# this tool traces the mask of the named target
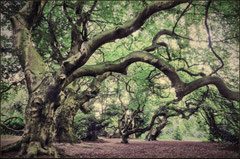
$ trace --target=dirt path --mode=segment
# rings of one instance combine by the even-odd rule
[[[80,158],[238,158],[239,156],[238,151],[237,153],[237,148],[229,144],[225,144],[204,142],[180,141],[158,141],[150,142],[142,140],[130,140],[130,144],[121,144],[119,139],[102,139],[97,142],[85,142],[77,144],[59,143],[55,143],[56,147],[60,150],[61,157]],[[13,152],[5,155],[2,157],[13,157],[17,154]],[[2,139],[2,145],[12,142],[14,140],[9,141],[8,139]],[[46,155],[42,157],[47,157]]]

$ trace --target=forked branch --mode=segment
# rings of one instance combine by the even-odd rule
[[[188,0],[183,0],[181,1],[155,2],[148,6],[144,9],[133,19],[127,23],[119,27],[111,29],[101,33],[96,36],[91,40],[87,42],[82,44],[79,54],[74,55],[72,56],[63,63],[63,68],[61,72],[68,75],[67,72],[73,73],[71,72],[73,72],[78,68],[84,65],[94,52],[101,46],[112,41],[126,37],[131,34],[137,30],[141,28],[147,19],[153,15],[153,14],[164,10],[168,10],[182,3],[188,2]]]

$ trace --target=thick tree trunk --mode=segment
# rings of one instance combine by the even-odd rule
[[[10,150],[20,150],[20,156],[31,158],[31,157],[35,157],[40,154],[52,155],[55,157],[59,157],[56,150],[52,143],[54,135],[54,121],[55,111],[58,106],[59,98],[58,98],[60,91],[59,82],[57,82],[53,76],[49,71],[48,68],[34,47],[31,37],[32,26],[39,20],[41,7],[44,7],[45,2],[37,1],[28,1],[25,6],[20,12],[22,14],[18,14],[12,17],[11,20],[13,28],[14,42],[17,55],[18,55],[21,66],[24,71],[29,95],[28,103],[25,114],[26,124],[24,132],[22,139],[18,142],[7,147],[2,151],[4,152]]]
[[[122,139],[121,143],[126,144],[128,144],[128,138],[129,136],[124,134],[120,137],[122,137]]]
[[[159,121],[157,122],[159,122],[157,127],[156,128],[152,127],[152,129],[151,129],[146,137],[146,140],[151,141],[156,141],[160,134],[161,134],[162,130],[167,124],[168,122],[167,117],[165,117]]]
[[[156,141],[157,137],[158,137],[157,133],[157,129],[153,127],[152,128],[147,135],[146,138],[147,141]]]
[[[55,128],[55,123],[54,118],[56,106],[56,100],[49,94],[54,94],[51,87],[53,79],[49,77],[43,80],[36,91],[30,94],[25,116],[26,120],[26,124],[23,136],[22,135],[22,140],[15,144],[11,145],[2,151],[20,150],[19,156],[23,157],[31,158],[42,154],[49,155],[56,157],[58,157],[58,153],[53,145],[53,141]],[[46,85],[50,86],[50,88],[46,89]]]
[[[74,125],[73,127],[75,114],[76,113],[72,114],[74,113],[68,110],[70,109],[66,108],[65,109],[66,104],[64,107],[58,116],[57,115],[56,122],[56,132],[55,141],[60,142],[62,142],[73,143],[77,141],[77,136],[75,134],[74,129]]]
[[[55,136],[56,141],[61,142],[75,142],[77,141],[77,137],[75,134],[73,127],[74,122],[74,118],[79,109],[81,109],[81,111],[85,113],[89,113],[92,109],[84,103],[88,102],[91,99],[97,96],[100,90],[101,86],[101,82],[107,78],[110,74],[111,73],[107,72],[103,74],[96,77],[92,82],[88,89],[82,92],[78,95],[75,91],[69,88],[67,88],[67,96],[64,102],[61,102],[63,106],[62,107],[59,114],[57,115],[56,120],[56,138]],[[97,135],[96,137],[93,138],[97,138]]]
[[[34,94],[31,98],[30,96],[30,101],[28,105],[32,106],[27,108],[31,109],[29,110],[30,114],[26,117],[28,120],[24,133],[22,140],[21,147],[20,156],[25,155],[29,158],[34,157],[40,154],[44,154],[51,155],[55,157],[57,157],[58,156],[56,150],[52,144],[53,140],[54,132],[54,119],[53,121],[54,115],[54,103],[49,104],[45,105],[41,102],[41,98],[35,97]],[[45,107],[47,109],[45,109],[41,107]]]
[[[77,136],[75,135],[74,128],[74,118],[77,112],[76,108],[76,104],[74,100],[73,92],[69,92],[68,96],[62,105],[59,111],[60,111],[56,117],[56,130],[55,141],[60,142],[62,142],[73,143],[77,141]]]
[[[150,132],[147,138],[148,141],[156,141],[158,137],[161,133],[161,129],[160,131],[157,129],[151,133]]]

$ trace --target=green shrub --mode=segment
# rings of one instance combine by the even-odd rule
[[[4,124],[10,128],[17,130],[22,130],[24,128],[25,124],[23,119],[21,118],[13,118],[13,119],[6,122]],[[21,132],[14,132],[5,128],[1,126],[0,125],[0,130],[1,134],[16,135],[21,135]]]
[[[211,132],[207,137],[208,141],[212,141],[211,142],[215,141],[215,138],[213,134],[212,136]]]
[[[175,140],[182,140],[183,136],[182,138],[182,134],[178,125],[177,127],[173,137]]]
[[[74,129],[77,136],[82,140],[93,141],[99,138],[98,137],[98,136],[103,128],[105,128],[109,123],[104,120],[98,119],[93,115],[95,114],[87,114],[79,113],[75,116],[74,123]]]

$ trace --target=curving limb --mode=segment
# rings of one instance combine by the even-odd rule
[[[11,128],[4,123],[0,122],[0,126],[1,126],[6,129],[10,131],[16,133],[20,133],[21,134],[25,131],[23,130],[18,130]]]
[[[222,96],[223,96],[231,100],[240,101],[239,96],[239,92],[232,91],[229,89],[227,87],[221,78],[217,77],[205,76],[199,79],[193,81],[189,83],[186,83],[180,79],[173,66],[168,63],[164,60],[160,58],[145,51],[136,51],[138,52],[133,52],[129,54],[125,57],[111,62],[107,62],[95,65],[86,65],[78,69],[71,74],[64,82],[64,87],[65,87],[77,78],[84,76],[94,76],[102,74],[105,72],[116,72],[124,74],[126,74],[128,66],[136,62],[142,62],[147,63],[157,68],[161,71],[168,77],[171,82],[173,87],[175,88],[176,95],[180,101],[180,99],[181,99],[188,94],[203,86],[205,86],[211,84],[215,85],[218,89]]]
[[[190,75],[191,76],[202,76],[202,77],[206,76],[203,72],[195,73],[193,73],[189,71],[184,69],[185,68],[181,68],[176,71],[181,71],[186,73]]]
[[[59,43],[56,36],[54,31],[54,27],[51,21],[51,20],[48,19],[44,17],[44,18],[48,24],[48,30],[50,34],[51,35],[49,40],[51,48],[52,48],[53,52],[53,54],[51,54],[51,57],[55,60],[60,64],[61,64],[64,59],[59,49],[60,44]]]
[[[211,84],[215,85],[220,93],[221,95],[230,100],[240,101],[240,96],[239,92],[230,90],[226,85],[222,79],[218,77],[206,76],[199,79],[195,80],[191,82],[186,85],[184,91],[181,92],[180,96],[182,96],[182,97],[186,95],[203,86],[205,86]]]
[[[211,0],[209,0],[206,7],[205,17],[205,21],[204,22],[207,32],[208,36],[208,40],[209,46],[212,52],[217,59],[221,62],[221,66],[220,66],[209,75],[210,76],[216,73],[217,73],[217,71],[221,69],[222,67],[223,69],[224,64],[223,60],[221,58],[215,51],[212,46],[212,44],[210,32],[209,27],[207,22],[208,18],[208,13],[211,2]]]
[[[151,46],[144,49],[144,51],[150,52],[155,50],[159,47],[162,46],[166,48],[166,51],[168,56],[168,60],[171,61],[172,61],[172,59],[169,51],[168,46],[165,42],[157,42],[160,37],[164,35],[167,35],[172,37],[176,39],[178,38],[175,33],[169,30],[165,29],[164,29],[160,31],[154,36],[154,37],[152,41],[152,45]]]
[[[93,38],[93,39],[82,44],[79,53],[70,57],[66,60],[63,63],[63,67],[61,71],[63,73],[68,75],[75,71],[78,68],[84,65],[94,52],[101,46],[109,42],[126,37],[141,28],[147,19],[153,15],[153,14],[164,10],[168,10],[180,4],[188,2],[188,0],[184,0],[180,1],[171,1],[161,2],[159,1],[155,2],[148,6],[144,9],[133,19],[127,23],[119,27],[104,31]]]
[[[172,30],[173,34],[175,32],[175,28],[176,28],[178,23],[182,17],[187,11],[192,3],[192,0],[191,0],[188,5],[181,14],[177,20],[177,21],[174,26]]]

